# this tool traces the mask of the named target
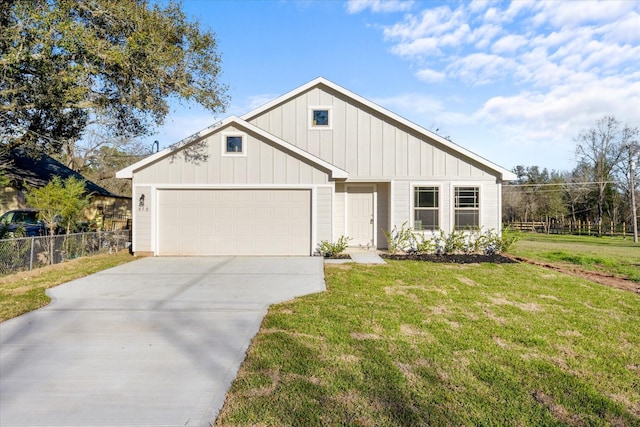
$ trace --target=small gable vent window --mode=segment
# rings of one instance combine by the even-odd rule
[[[309,111],[309,118],[310,128],[318,130],[321,129],[332,129],[332,107],[311,107]]]
[[[230,156],[242,156],[246,155],[246,140],[245,135],[241,134],[224,134],[222,137],[222,151],[223,155]]]

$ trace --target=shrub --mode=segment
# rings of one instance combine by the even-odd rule
[[[418,237],[414,236],[415,247],[415,251],[419,253],[426,254],[432,253],[436,252],[437,248],[437,244],[435,238],[432,236],[427,237],[425,234],[419,234],[416,236]]]
[[[505,229],[501,235],[492,230],[484,231],[480,229],[470,230],[454,230],[448,234],[443,230],[439,230],[436,234],[429,236],[422,233],[415,233],[404,222],[399,230],[396,226],[390,231],[384,231],[388,244],[388,250],[391,255],[400,252],[410,253],[414,252],[423,254],[434,253],[438,255],[468,253],[483,253],[489,255],[507,251],[520,237],[518,233]]]
[[[394,254],[401,251],[406,252],[411,252],[415,251],[415,237],[411,227],[407,226],[407,222],[403,222],[399,231],[396,226],[390,231],[383,230],[388,244],[388,249],[389,253]]]
[[[351,238],[344,236],[340,236],[337,242],[333,243],[326,240],[321,241],[318,246],[318,250],[322,256],[327,257],[331,257],[339,255],[347,249],[349,240],[351,240]]]
[[[521,239],[521,234],[519,231],[506,228],[504,228],[501,236],[496,235],[496,243],[498,248],[498,252],[505,252],[509,250],[517,241]]]
[[[441,229],[442,246],[443,254],[449,254],[460,253],[469,251],[468,236],[461,230],[453,230],[450,234],[446,235]]]

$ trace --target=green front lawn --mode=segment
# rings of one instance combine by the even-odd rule
[[[640,296],[614,289],[530,265],[520,264],[445,265],[410,261],[389,261],[387,266],[330,265],[325,268],[328,291],[272,307],[248,353],[216,423],[220,425],[345,425],[364,426],[449,425],[453,426],[506,425],[533,426],[560,425],[640,425]]]

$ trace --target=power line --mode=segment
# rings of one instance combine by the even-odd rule
[[[574,185],[584,185],[607,184],[616,184],[616,181],[588,181],[590,182],[584,181],[586,182],[570,182],[548,183],[541,183],[537,184],[533,183],[513,184],[503,184],[503,187],[530,187],[551,186]]]

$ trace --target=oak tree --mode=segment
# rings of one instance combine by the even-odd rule
[[[100,121],[113,123],[106,131],[114,138],[129,138],[148,134],[161,123],[169,112],[169,99],[201,104],[213,113],[223,112],[227,103],[226,87],[219,82],[221,59],[217,49],[215,34],[201,28],[198,22],[189,20],[182,11],[179,3],[171,2],[164,4],[142,0],[3,0],[0,5],[0,141],[5,149],[18,145],[50,154],[59,151],[64,142],[79,140],[87,128]]]

